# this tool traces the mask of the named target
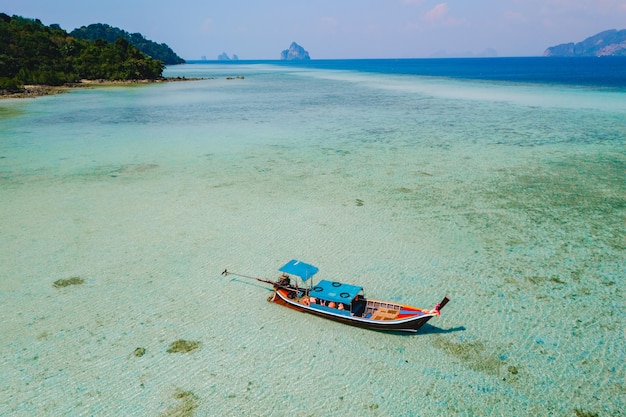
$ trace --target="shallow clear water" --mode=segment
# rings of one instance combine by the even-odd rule
[[[98,88],[31,100],[0,101],[0,364],[0,415],[377,415],[412,416],[439,415],[619,415],[624,408],[625,351],[624,308],[626,173],[626,101],[623,93],[586,88],[489,82],[254,65],[208,65],[173,66],[167,74],[211,79],[135,87]],[[369,296],[430,308],[447,293],[453,301],[416,336],[393,335],[351,328],[267,303],[268,290],[254,282],[220,277],[222,269],[274,279],[278,267],[294,257],[321,267],[319,277],[363,285]],[[167,352],[178,339],[201,342],[199,348],[187,353]],[[55,287],[55,281],[81,278],[83,284]]]

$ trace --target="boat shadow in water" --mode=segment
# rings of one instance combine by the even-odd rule
[[[422,327],[418,333],[423,335],[428,334],[444,334],[462,331],[466,330],[466,326],[459,326],[446,329],[441,328],[425,323]]]
[[[459,326],[446,329],[441,328],[425,323],[416,333],[398,332],[380,331],[389,334],[395,334],[393,335],[412,337],[423,335],[434,334],[444,334],[462,331],[466,331],[467,330],[465,326]]]

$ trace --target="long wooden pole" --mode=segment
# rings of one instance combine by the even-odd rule
[[[254,280],[265,283],[270,284],[274,286],[274,288],[281,288],[289,291],[298,292],[305,291],[295,287],[282,285],[278,282],[273,281],[240,274],[230,272],[226,269],[220,274],[225,276],[232,275],[243,278]]]
[[[232,275],[243,278],[256,280],[257,281],[266,283],[271,284],[276,284],[274,281],[263,279],[245,275],[235,273],[227,271],[227,269],[226,269],[220,274],[224,276]]]

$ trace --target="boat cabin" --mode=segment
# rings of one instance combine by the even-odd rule
[[[363,316],[365,312],[367,302],[364,296],[362,287],[335,281],[322,280],[299,294],[301,298],[307,297],[305,303],[315,309],[346,315],[359,316]],[[292,260],[278,270],[286,274],[291,274],[301,278],[305,283],[317,273],[319,269],[312,265],[296,260]],[[287,283],[288,276],[284,275],[278,283]]]
[[[365,309],[366,303],[363,293],[363,287],[337,282],[335,281],[321,280],[309,290],[309,302],[312,307],[320,306],[343,311],[349,315],[362,316]]]

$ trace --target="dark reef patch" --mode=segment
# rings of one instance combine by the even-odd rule
[[[199,348],[202,342],[196,341],[191,341],[180,339],[171,343],[169,348],[167,350],[168,353],[187,353],[195,350]]]
[[[499,375],[504,361],[499,359],[497,355],[489,354],[487,346],[483,343],[479,341],[466,341],[456,342],[443,337],[438,337],[434,342],[434,346],[457,358],[470,368],[476,371],[491,375]],[[519,371],[516,367],[509,367],[510,374],[515,374]]]
[[[177,390],[174,394],[173,398],[178,400],[178,404],[169,407],[164,413],[160,414],[160,417],[190,417],[194,415],[194,413],[198,406],[198,399],[197,395],[190,391]]]
[[[76,285],[81,285],[85,282],[83,278],[76,276],[66,279],[62,279],[56,280],[53,284],[54,288],[59,288]]]
[[[139,357],[143,356],[146,352],[146,349],[142,347],[139,347],[134,350],[134,356]]]

